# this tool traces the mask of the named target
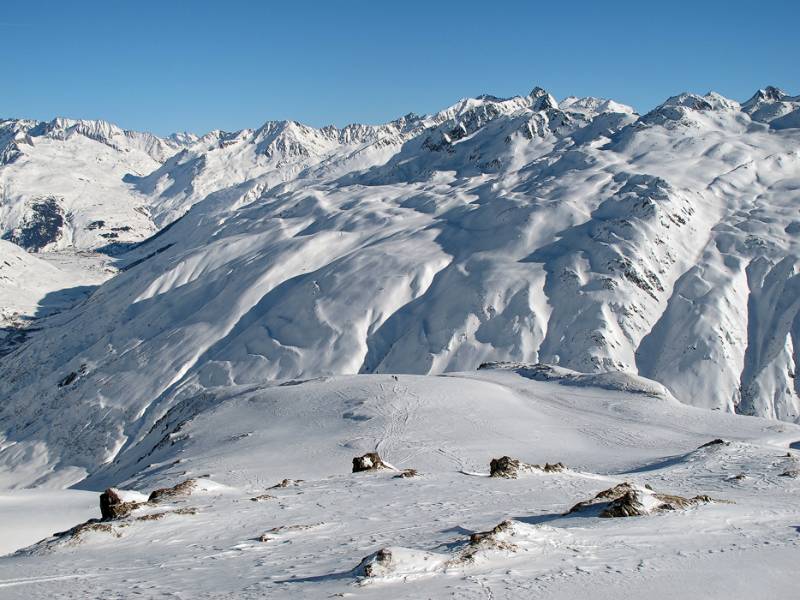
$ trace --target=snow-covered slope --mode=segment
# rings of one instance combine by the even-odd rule
[[[80,257],[80,264],[76,265],[74,255],[49,254],[41,255],[30,254],[15,244],[0,239],[0,329],[23,329],[33,318],[69,308],[87,295],[93,286],[97,286],[113,274],[114,269],[109,266],[103,256],[86,254]]]
[[[14,515],[7,529],[20,541],[37,513],[63,533],[35,542],[34,531],[27,539],[32,546],[0,559],[0,594],[5,598],[56,597],[326,598],[342,596],[365,598],[654,598],[791,598],[796,589],[800,479],[791,476],[800,465],[798,425],[687,407],[664,395],[636,392],[640,380],[618,378],[616,391],[575,384],[578,378],[557,369],[546,382],[529,378],[530,370],[509,368],[446,376],[366,375],[325,378],[289,385],[248,385],[211,388],[174,406],[141,443],[128,448],[82,486],[99,489],[110,481],[126,489],[125,499],[144,499],[155,488],[195,480],[159,501],[131,507],[129,516],[74,527],[89,514],[85,491],[0,494],[0,517]],[[641,517],[602,518],[599,511],[610,504],[601,494],[625,483],[641,502]],[[564,462],[564,467],[522,469],[516,478],[489,477],[490,460],[504,455],[536,464]],[[351,474],[352,458],[375,449],[393,468]],[[417,469],[416,477],[398,476],[407,468]]]
[[[35,315],[37,312],[39,300],[51,292],[71,287],[72,278],[43,260],[28,253],[17,245],[0,240],[0,326],[6,326],[18,319]]]
[[[487,96],[465,100],[434,116],[405,118],[385,126],[314,130],[294,123],[269,123],[259,130],[204,137],[147,176],[128,180],[168,222],[192,204],[190,211],[120,259],[121,272],[73,310],[46,319],[24,345],[0,362],[0,413],[7,442],[36,454],[39,467],[57,482],[81,478],[140,440],[173,406],[211,386],[246,385],[323,375],[369,373],[435,373],[470,370],[487,361],[542,362],[581,372],[621,371],[654,379],[685,404],[794,421],[800,413],[796,370],[799,327],[797,283],[800,182],[800,128],[776,128],[764,115],[768,104],[795,102],[772,93],[744,106],[715,94],[675,96],[641,118],[620,104],[592,98],[557,101],[538,87],[530,95],[505,100]]]

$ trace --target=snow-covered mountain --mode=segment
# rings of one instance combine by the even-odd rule
[[[159,168],[143,177],[130,177],[126,179],[137,191],[151,198],[154,223],[164,226],[183,215],[193,204],[214,192],[241,183],[258,179],[262,190],[304,175],[306,171],[323,163],[358,162],[359,155],[367,154],[365,165],[371,164],[381,156],[380,147],[400,143],[418,123],[418,119],[409,116],[383,126],[352,125],[341,129],[330,127],[316,129],[292,121],[268,122],[258,129],[248,129],[232,133],[214,131],[198,139],[189,147],[170,158]]]
[[[292,122],[271,122],[258,129],[147,143],[137,137],[123,154],[142,157],[138,176],[126,165],[106,173],[110,187],[142,200],[160,231],[117,260],[121,272],[73,309],[41,320],[23,345],[0,361],[0,416],[6,441],[0,457],[36,455],[37,481],[76,481],[138,444],[173,407],[218,386],[254,385],[327,375],[367,373],[436,373],[471,370],[488,361],[553,364],[584,373],[622,371],[659,381],[682,403],[794,422],[800,413],[796,367],[799,351],[800,129],[791,125],[799,100],[768,87],[743,105],[715,94],[675,96],[643,116],[608,100],[568,98],[560,103],[539,87],[527,96],[505,99],[488,96],[465,100],[431,117],[408,116],[385,125],[314,129]],[[78,161],[88,143],[97,157],[96,137],[73,133],[69,155]],[[53,148],[64,140],[30,134],[35,150]],[[115,134],[99,147],[118,154],[127,135]],[[160,161],[179,142],[191,145]]]
[[[58,118],[48,122],[17,120],[0,121],[0,232],[3,238],[34,252],[73,248],[81,250],[141,241],[157,230],[149,217],[149,200],[124,181],[129,174],[148,174],[183,146],[177,139],[162,139],[150,134],[127,131],[103,121],[87,121]]]
[[[800,96],[790,96],[782,90],[769,85],[764,89],[758,91],[747,101],[742,106],[742,110],[749,114],[754,121],[767,123],[774,129],[796,128],[800,126]]]
[[[608,99],[555,97],[537,87],[527,97],[466,99],[433,116],[410,115],[384,125],[313,128],[294,122],[268,122],[258,129],[160,138],[90,121],[3,121],[0,129],[0,382],[0,555],[0,571],[2,598],[162,595],[196,597],[529,598],[624,597],[791,597],[796,585],[800,420],[800,138],[800,98],[767,87],[742,104],[715,94],[674,96],[644,116]],[[351,474],[363,454],[378,453],[376,469]]]

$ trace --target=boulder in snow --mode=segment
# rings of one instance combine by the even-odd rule
[[[690,507],[716,501],[706,495],[698,495],[691,498],[668,494],[657,493],[648,487],[641,487],[625,482],[600,492],[592,499],[580,502],[573,506],[566,514],[589,511],[596,512],[596,516],[607,518],[642,516],[660,512],[686,509]]]
[[[271,489],[284,488],[292,486],[297,486],[304,481],[303,480],[283,479],[282,481],[275,485],[270,488]]]
[[[513,479],[517,478],[520,472],[538,470],[548,473],[562,472],[568,469],[562,462],[553,463],[537,464],[529,464],[508,456],[501,457],[490,460],[490,477],[509,478]]]
[[[720,438],[718,438],[701,445],[698,449],[717,446],[722,445],[730,445],[730,442],[724,440]]]
[[[408,468],[401,471],[401,472],[394,476],[394,478],[410,478],[415,477],[419,474],[416,469]]]
[[[197,481],[194,479],[188,479],[169,488],[160,488],[152,491],[147,501],[156,503],[167,500],[190,495],[197,485]]]
[[[377,452],[370,452],[358,457],[353,458],[353,463],[352,471],[353,473],[365,471],[371,471],[388,468]]]
[[[132,510],[144,504],[136,501],[125,500],[124,493],[116,488],[107,488],[100,496],[100,503],[101,515],[104,520],[110,520],[122,518],[128,516]]]
[[[508,456],[504,456],[490,461],[490,477],[513,478],[517,478],[520,469],[523,464],[517,459],[512,458]]]

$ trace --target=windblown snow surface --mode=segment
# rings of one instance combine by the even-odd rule
[[[27,527],[52,497],[47,523],[67,531],[79,515],[100,517],[83,494],[114,485],[143,493],[193,477],[201,482],[191,496],[41,542],[0,560],[0,595],[11,597],[159,596],[212,597],[564,597],[794,597],[800,526],[798,496],[800,305],[800,99],[768,87],[741,104],[715,94],[675,96],[642,117],[619,103],[593,98],[556,99],[538,87],[528,97],[467,99],[433,116],[408,115],[386,125],[315,129],[293,122],[268,122],[259,129],[159,138],[92,121],[0,122],[0,262],[0,292],[7,321],[28,320],[0,359],[0,484],[0,518],[19,544],[35,542],[41,530]],[[571,506],[623,481],[634,485],[647,515],[606,519],[591,511],[563,515]],[[517,480],[488,478],[489,460],[505,454],[529,463],[565,462],[567,471],[526,470]],[[417,468],[418,477],[396,478],[397,470],[349,474],[352,457],[374,450],[397,469]],[[651,510],[656,493],[711,498],[674,511]],[[483,541],[470,543],[470,534],[511,520]],[[304,482],[267,490],[284,478]]]
[[[652,384],[628,378],[616,390],[530,379],[511,368],[443,376],[369,375],[326,377],[281,386],[229,385],[209,389],[178,404],[141,440],[79,486],[101,489],[109,483],[146,493],[161,485],[199,477],[196,491],[74,535],[50,537],[0,560],[0,594],[4,598],[56,597],[317,598],[532,598],[792,598],[796,593],[796,566],[800,553],[800,479],[780,475],[800,467],[800,452],[788,448],[800,438],[798,425],[685,406],[667,395],[653,395]],[[682,496],[709,495],[714,501],[684,509],[625,518],[602,518],[592,511],[564,515],[573,505],[621,482]],[[489,459],[507,454],[530,463],[565,462],[566,471],[548,473],[534,470],[510,479],[488,477]],[[417,477],[401,478],[394,469],[350,474],[351,458],[376,449],[396,469],[417,468]],[[27,511],[59,514],[60,491],[42,490]],[[507,529],[478,544],[470,544],[471,533],[489,530],[508,519]],[[725,442],[699,448],[724,431]],[[8,528],[30,521],[19,516]],[[61,521],[60,532],[77,523]]]

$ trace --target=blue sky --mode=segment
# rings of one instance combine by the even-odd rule
[[[593,95],[611,97],[645,111],[679,91],[705,92],[712,89],[740,101],[768,83],[800,94],[798,35],[800,2],[776,0],[767,3],[711,0],[643,2],[425,1],[246,2],[241,0],[81,1],[3,0],[0,16],[2,48],[0,116],[48,119],[56,115],[107,119],[125,127],[163,134],[178,130],[203,132],[216,128],[231,130],[256,126],[269,119],[290,118],[314,125],[386,121],[411,111],[423,114],[441,109],[462,97],[487,93],[504,96],[526,93],[537,84],[557,95]]]

